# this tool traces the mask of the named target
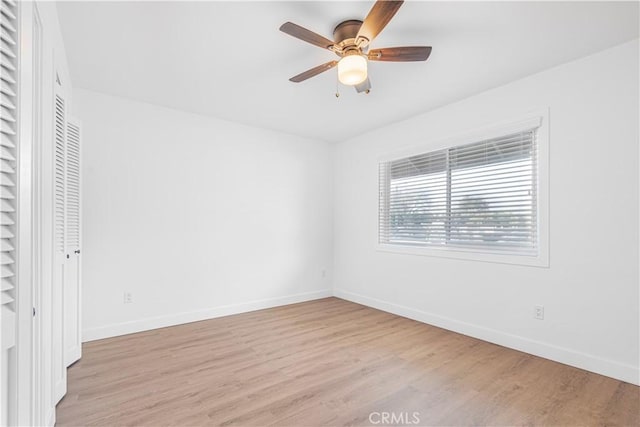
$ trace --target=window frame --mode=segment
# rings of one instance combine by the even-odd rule
[[[420,143],[405,149],[380,156],[376,164],[378,179],[378,187],[376,233],[376,247],[377,251],[399,254],[439,257],[486,262],[510,264],[539,267],[549,267],[549,110],[546,108],[522,115],[518,118],[465,132],[429,143]],[[413,156],[443,150],[484,140],[491,139],[533,128],[536,128],[537,158],[537,227],[538,233],[537,254],[528,254],[506,253],[488,248],[449,246],[428,246],[406,245],[399,243],[380,243],[379,228],[385,209],[379,209],[382,203],[389,198],[389,191],[381,185],[379,173],[380,164]]]

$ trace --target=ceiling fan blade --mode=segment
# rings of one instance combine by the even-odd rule
[[[290,22],[286,22],[280,27],[280,31],[319,47],[327,49],[335,44],[334,42],[326,38],[307,29],[296,24]]]
[[[290,81],[298,83],[308,79],[328,70],[336,66],[338,61],[335,60],[328,62],[319,66],[315,67],[297,75],[289,79]]]
[[[423,46],[413,46],[411,47],[398,47],[375,49],[370,50],[367,55],[369,60],[378,61],[403,62],[420,61],[425,61],[430,55],[432,48]]]
[[[378,0],[374,5],[365,19],[356,36],[356,43],[362,48],[368,45],[385,27],[393,17],[403,3],[403,1],[394,1]]]
[[[354,86],[357,92],[360,93],[364,92],[369,93],[369,92],[371,88],[371,83],[369,77],[367,77],[367,79],[361,83],[357,85]]]

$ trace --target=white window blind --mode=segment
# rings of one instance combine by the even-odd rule
[[[380,197],[379,202],[379,243],[414,246],[467,248],[473,250],[530,255],[537,255],[537,163],[536,130],[530,129],[499,137],[432,152],[380,163],[379,168]]]

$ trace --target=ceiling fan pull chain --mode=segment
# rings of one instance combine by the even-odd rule
[[[339,80],[340,79],[336,78],[336,90],[335,97],[338,98],[340,97],[339,88]]]

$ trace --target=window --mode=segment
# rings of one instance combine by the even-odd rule
[[[504,132],[497,136],[475,140],[475,142],[452,146],[443,149],[379,163],[379,244],[389,247],[411,247],[534,257],[539,255],[538,198],[538,123],[525,128]]]

